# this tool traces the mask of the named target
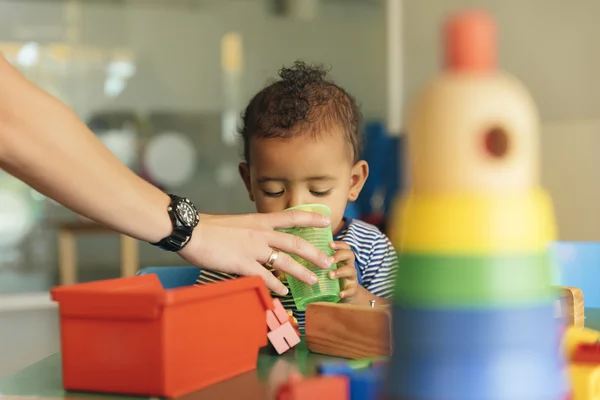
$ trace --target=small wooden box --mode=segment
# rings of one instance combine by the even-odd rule
[[[389,356],[391,352],[391,310],[389,306],[370,307],[336,303],[313,303],[308,305],[306,312],[306,323],[305,327],[307,348],[312,352],[324,354],[332,356],[356,359],[385,356]]]

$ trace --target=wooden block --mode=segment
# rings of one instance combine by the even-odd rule
[[[291,348],[299,344],[301,340],[298,334],[294,328],[289,321],[278,328],[278,329],[290,347]]]
[[[272,310],[267,310],[266,313],[266,317],[267,325],[270,331],[276,330],[281,324],[280,323],[276,317]]]
[[[283,324],[289,320],[289,316],[287,312],[278,298],[274,298],[276,299],[273,299],[273,306],[274,304],[273,312],[279,321],[280,324]]]
[[[269,340],[279,355],[300,343],[300,338],[297,333],[294,329],[289,321],[280,326],[276,329],[269,332],[267,336]]]
[[[305,315],[306,319],[305,328],[307,347],[312,352],[333,356],[356,359],[384,356],[389,356],[391,352],[391,312],[389,306],[370,307],[336,303],[313,303],[308,305]]]
[[[278,354],[282,354],[291,348],[289,346],[281,334],[279,334],[276,329],[275,331],[268,332],[267,336],[274,349],[275,349]]]
[[[568,325],[573,325],[577,327],[583,327],[585,321],[583,292],[579,289],[574,287],[558,287],[560,292],[561,312],[562,316]]]

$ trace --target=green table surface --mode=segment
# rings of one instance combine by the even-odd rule
[[[198,400],[207,399],[261,399],[272,398],[274,391],[290,372],[295,371],[309,376],[314,374],[319,363],[328,360],[337,360],[334,358],[312,353],[308,351],[304,342],[297,346],[283,355],[279,355],[266,348],[261,350],[256,370],[236,377],[183,397],[181,398]],[[77,393],[65,392],[62,387],[61,355],[57,353],[42,360],[0,381],[0,399],[13,397],[29,397],[63,399],[67,398],[72,400],[78,398],[83,400],[100,397],[112,399],[131,399],[131,397],[113,396],[98,394]],[[600,309],[585,309],[585,326],[594,329],[600,330]]]

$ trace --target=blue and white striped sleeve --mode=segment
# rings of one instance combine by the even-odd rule
[[[371,248],[366,264],[363,276],[363,287],[376,296],[384,298],[392,298],[394,293],[394,289],[398,263],[396,252],[390,240],[383,233],[379,233]]]

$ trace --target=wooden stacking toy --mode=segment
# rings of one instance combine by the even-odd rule
[[[445,67],[443,72],[427,85],[414,104],[408,127],[408,150],[411,188],[400,201],[394,221],[393,242],[400,258],[392,317],[394,348],[386,390],[388,398],[431,400],[563,400],[569,391],[559,346],[559,327],[554,315],[554,301],[560,295],[551,285],[552,263],[549,246],[556,236],[551,199],[540,186],[538,121],[535,105],[525,87],[514,78],[496,69],[496,29],[493,19],[485,12],[467,11],[452,15],[445,28]]]

